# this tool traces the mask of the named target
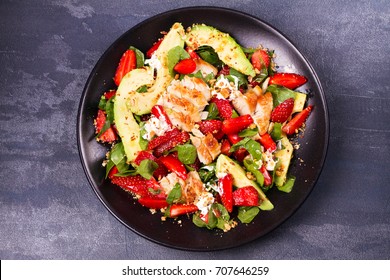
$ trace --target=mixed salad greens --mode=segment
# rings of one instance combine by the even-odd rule
[[[228,231],[239,223],[249,223],[262,211],[270,211],[275,207],[265,194],[273,187],[285,192],[291,192],[296,178],[288,174],[294,148],[290,139],[301,131],[313,107],[307,104],[307,95],[295,90],[307,82],[307,78],[296,73],[280,73],[275,70],[274,51],[262,47],[246,48],[239,45],[230,35],[210,26],[202,24],[196,24],[185,30],[180,23],[176,23],[145,54],[134,46],[130,46],[120,59],[114,78],[116,87],[102,95],[95,120],[96,138],[99,142],[110,144],[110,149],[103,164],[106,169],[106,178],[116,185],[132,194],[137,201],[152,212],[161,211],[161,220],[191,215],[195,226]]]

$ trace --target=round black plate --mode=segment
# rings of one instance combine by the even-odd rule
[[[212,7],[195,7],[170,11],[153,17],[133,27],[112,44],[99,60],[89,77],[82,95],[79,109],[77,130],[80,158],[87,177],[93,189],[106,208],[120,221],[130,229],[148,239],[163,245],[180,249],[204,251],[223,249],[238,246],[256,239],[273,230],[290,216],[305,200],[313,188],[320,174],[326,155],[329,134],[328,113],[324,94],[317,76],[307,60],[285,36],[268,24],[247,14],[231,10]],[[296,185],[290,194],[281,193],[275,187],[267,195],[276,207],[273,211],[261,212],[252,223],[247,225],[241,224],[234,229],[226,233],[198,228],[186,217],[181,218],[181,224],[173,220],[162,222],[160,214],[154,214],[134,201],[130,195],[105,180],[105,170],[102,166],[108,147],[95,142],[93,121],[101,94],[114,87],[112,80],[118,62],[123,52],[132,44],[144,52],[161,36],[161,31],[168,31],[174,22],[181,22],[185,28],[195,23],[202,23],[213,26],[232,35],[244,47],[255,47],[261,44],[277,53],[276,61],[279,66],[295,65],[295,72],[305,75],[310,81],[299,90],[310,92],[309,104],[314,105],[314,109],[307,122],[304,138],[298,140],[301,147],[296,151],[289,173],[296,176]]]

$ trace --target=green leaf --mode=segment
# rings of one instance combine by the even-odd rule
[[[237,78],[238,80],[238,87],[243,86],[241,85],[246,85],[248,84],[248,80],[246,76],[240,72],[234,69],[235,68],[230,68],[229,73],[230,76],[233,76]],[[228,75],[227,78],[229,79]]]
[[[239,132],[238,135],[240,137],[252,137],[258,134],[258,130],[257,126],[253,128],[247,128]]]
[[[252,160],[250,159],[245,159],[244,158],[243,163],[247,170],[253,174],[256,178],[256,182],[261,186],[263,186],[264,182],[264,178],[263,174],[259,171],[260,167],[259,165]]]
[[[167,65],[171,75],[173,77],[175,74],[173,69],[177,63],[181,60],[185,59],[190,58],[190,55],[185,51],[183,47],[179,46],[176,46],[169,50],[167,56]]]
[[[217,67],[217,68],[222,66],[222,62],[219,58],[218,55],[212,47],[208,46],[200,46],[196,51],[199,56],[204,60],[209,63]]]
[[[245,148],[254,159],[259,160],[262,158],[261,147],[260,143],[250,138],[244,138],[235,144],[230,148],[229,152],[234,152],[238,150],[240,148]]]
[[[130,46],[129,49],[135,51],[136,57],[137,66],[136,67],[138,68],[142,68],[144,65],[144,54],[138,49],[132,46]]]
[[[239,207],[238,210],[238,219],[243,223],[249,223],[257,216],[260,211],[261,210],[257,207],[249,207],[245,206],[247,207]]]
[[[102,95],[99,101],[99,103],[98,108],[102,110],[105,110],[105,108],[107,100],[104,95]]]
[[[208,117],[207,115],[207,120],[218,119],[219,119],[219,113],[218,108],[215,103],[210,103],[207,107]]]
[[[145,128],[145,124],[144,122],[140,122],[140,131],[139,144],[142,150],[146,150],[148,145],[149,141],[143,138],[143,134],[144,135],[147,133]]]
[[[140,93],[144,93],[147,92],[148,88],[147,85],[143,85],[137,89],[136,92]]]
[[[175,146],[178,153],[178,159],[184,164],[193,164],[195,161],[197,157],[197,151],[195,146],[191,144],[185,144],[181,145]]]
[[[111,170],[115,165],[112,161],[113,160],[108,160],[106,166],[106,171],[105,178],[107,178],[109,173]]]
[[[275,122],[273,126],[272,132],[271,133],[271,137],[276,141],[282,139],[282,124],[280,123]]]
[[[146,160],[141,161],[140,165],[137,168],[137,173],[143,177],[148,180],[152,178],[153,174],[154,171],[158,168],[158,164],[154,161],[149,159],[144,159]]]
[[[294,176],[290,176],[286,181],[284,185],[279,187],[280,186],[276,187],[279,188],[277,189],[284,192],[289,193],[291,192],[294,185],[295,181],[296,178]]]
[[[116,165],[118,165],[122,160],[126,158],[126,153],[125,155],[124,147],[122,142],[118,142],[120,143],[115,144],[113,148],[111,149],[110,156],[110,160]]]
[[[295,100],[296,93],[293,91],[285,87],[278,85],[272,84],[267,87],[267,92],[271,92],[271,93],[273,97],[273,106],[275,107],[287,99],[292,98],[294,98]]]
[[[173,188],[168,195],[166,199],[166,200],[168,204],[172,204],[180,200],[182,194],[181,185],[178,183],[176,183]]]
[[[209,165],[203,166],[199,169],[198,173],[202,182],[205,183],[206,183],[212,180],[215,176],[216,167],[216,163],[214,163]]]

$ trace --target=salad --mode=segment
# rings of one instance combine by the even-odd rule
[[[152,213],[160,212],[162,220],[189,215],[196,226],[227,231],[233,228],[239,223],[249,223],[262,211],[272,211],[274,205],[266,196],[271,187],[289,193],[293,187],[296,178],[288,174],[294,148],[292,139],[304,129],[306,120],[314,107],[307,105],[307,95],[296,90],[307,82],[307,78],[297,73],[277,73],[274,61],[275,52],[261,46],[246,48],[238,44],[232,36],[213,27],[198,23],[186,29],[179,23],[175,23],[145,54],[134,45],[124,52],[118,64],[114,78],[115,88],[102,94],[94,123],[97,141],[110,146],[103,164],[106,170],[106,179],[131,194],[143,206],[150,209]]]

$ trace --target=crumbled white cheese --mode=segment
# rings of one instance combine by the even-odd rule
[[[223,172],[218,172],[217,174],[216,172],[216,177],[219,179],[224,177],[229,173]]]
[[[154,53],[151,57],[150,59],[146,59],[145,62],[146,65],[148,65],[157,70],[161,68],[162,66],[162,65],[158,58],[157,59],[157,55]]]
[[[160,136],[162,135],[171,128],[163,119],[158,118],[154,116],[151,116],[149,120],[145,123],[144,128],[146,133],[141,137],[144,139],[150,141],[155,135]]]
[[[197,206],[201,213],[201,215],[207,215],[211,206],[214,202],[214,198],[211,192],[203,192],[197,197],[197,201],[195,201],[195,205]]]
[[[268,171],[273,171],[275,168],[276,162],[273,158],[273,156],[271,152],[267,150],[263,154],[263,159],[265,166]]]

